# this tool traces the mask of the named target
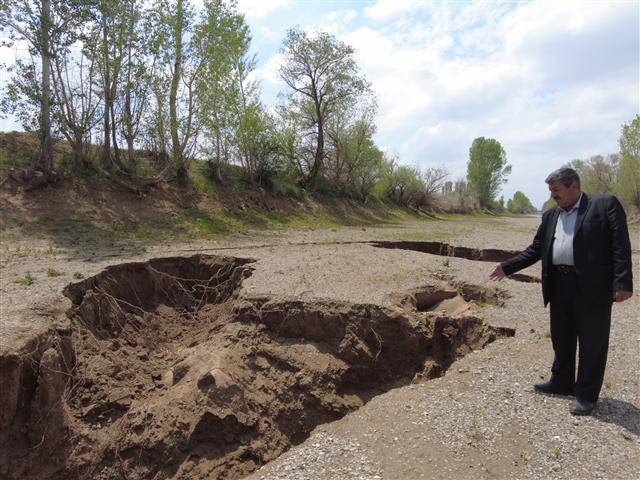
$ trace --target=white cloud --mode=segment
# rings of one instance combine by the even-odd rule
[[[269,27],[264,25],[259,28],[260,33],[266,40],[271,41],[280,39],[282,36],[282,34],[273,30]]]
[[[455,176],[464,176],[470,143],[477,136],[493,137],[501,141],[513,166],[513,174],[504,191],[509,194],[527,184],[532,190],[532,200],[541,203],[546,197],[543,180],[548,172],[568,160],[615,152],[621,123],[629,121],[639,109],[638,46],[638,3],[564,3],[532,2],[527,4],[475,3],[463,6],[447,4],[430,5],[427,19],[414,13],[409,2],[381,2],[364,11],[370,18],[389,21],[379,26],[361,27],[346,34],[343,39],[354,46],[359,64],[379,96],[379,143],[395,146],[403,162],[428,166],[446,164]]]
[[[280,53],[276,53],[269,58],[263,65],[251,72],[249,80],[254,80],[259,81],[264,85],[265,83],[268,88],[279,85],[282,83],[279,76],[279,70],[284,61],[284,56]]]
[[[370,18],[377,21],[387,20],[401,13],[404,13],[418,6],[417,2],[410,0],[378,0],[374,5],[365,8],[365,14]]]
[[[239,11],[250,18],[257,18],[264,17],[275,10],[287,5],[288,0],[238,0],[237,6]]]
[[[357,12],[352,9],[341,9],[332,11],[321,17],[315,22],[306,25],[304,29],[309,32],[325,32],[335,36],[340,36],[346,34],[352,27],[352,23],[358,16]]]
[[[328,13],[325,18],[328,22],[332,22],[339,23],[344,25],[352,22],[356,19],[358,15],[356,11],[352,9],[342,9],[340,10],[336,10]]]

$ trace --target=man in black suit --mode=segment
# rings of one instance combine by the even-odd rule
[[[554,357],[550,381],[533,386],[537,392],[575,396],[570,410],[573,415],[588,415],[594,410],[603,381],[607,356],[612,302],[626,300],[632,296],[632,274],[631,251],[625,212],[617,198],[609,195],[589,196],[580,191],[580,180],[576,171],[569,168],[562,168],[551,173],[545,181],[557,206],[544,212],[541,223],[531,245],[521,253],[497,266],[489,276],[496,281],[542,260],[542,288],[545,307],[550,302],[550,326]],[[575,374],[577,342],[579,346],[577,380]]]

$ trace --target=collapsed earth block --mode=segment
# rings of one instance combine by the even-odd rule
[[[501,337],[515,334],[513,330],[488,326],[477,315],[480,303],[499,303],[501,294],[464,284],[437,284],[400,295],[396,307],[328,301],[301,302],[296,300],[241,296],[242,280],[252,273],[251,259],[199,255],[187,258],[175,257],[112,266],[95,276],[67,286],[64,292],[73,302],[65,325],[25,363],[25,358],[1,358],[0,380],[9,390],[2,416],[5,449],[0,460],[0,472],[5,478],[114,479],[241,478],[306,439],[317,425],[339,419],[384,391],[442,375],[454,360]]]

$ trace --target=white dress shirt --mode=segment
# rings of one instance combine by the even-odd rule
[[[580,198],[568,212],[561,208],[557,222],[554,236],[552,256],[552,265],[567,265],[574,266],[573,247],[573,241],[578,209],[580,205],[583,196],[581,192]]]

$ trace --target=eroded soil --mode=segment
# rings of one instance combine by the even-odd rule
[[[251,259],[198,255],[190,257],[162,258],[113,266],[90,278],[67,286],[64,293],[73,303],[65,321],[27,357],[4,360],[0,377],[7,392],[3,414],[3,450],[0,465],[6,478],[131,478],[241,478],[304,440],[317,425],[339,419],[377,395],[402,385],[424,381],[442,375],[454,360],[501,337],[514,335],[514,330],[487,326],[477,314],[484,304],[502,305],[507,292],[455,281],[445,276],[440,281],[408,292],[398,292],[391,307],[335,301],[295,301],[240,295],[243,280],[252,274]]]

